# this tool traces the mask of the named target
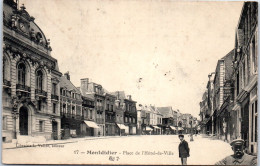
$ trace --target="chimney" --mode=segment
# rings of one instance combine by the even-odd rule
[[[64,76],[68,79],[66,80],[70,80],[70,76],[69,71],[65,73],[64,72]]]
[[[87,91],[88,89],[89,78],[84,78],[80,80],[81,82],[80,90],[81,89],[83,91]]]
[[[118,109],[120,106],[120,100],[115,100],[115,104]]]
[[[127,99],[129,100],[133,100],[131,98],[131,95],[127,95]]]

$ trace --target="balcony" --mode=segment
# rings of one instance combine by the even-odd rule
[[[11,82],[5,79],[3,79],[3,85],[7,87],[11,87]]]
[[[17,84],[16,87],[17,90],[20,91],[30,92],[31,88],[25,85],[19,84]]]
[[[55,100],[59,100],[59,96],[57,95],[51,94],[51,99]]]
[[[35,89],[35,94],[41,96],[47,97],[47,92],[44,91],[39,89]]]

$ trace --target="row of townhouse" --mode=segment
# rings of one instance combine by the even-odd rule
[[[228,54],[219,60],[218,59],[216,70],[208,76],[209,78],[206,91],[203,95],[200,105],[201,130],[203,133],[212,134],[218,138],[229,142],[238,138],[244,139],[246,143],[246,152],[253,154],[257,154],[257,118],[258,114],[257,110],[258,104],[257,90],[258,60],[257,49],[258,51],[258,25],[257,20],[258,6],[256,2],[245,2],[242,10],[236,31],[235,38],[235,46]]]
[[[188,114],[181,114],[178,110],[174,110],[170,107],[141,106],[137,111],[136,104],[137,102],[133,100],[131,95],[125,95],[124,91],[109,92],[99,84],[91,81],[87,78],[80,79],[80,87],[75,87],[71,81],[69,72],[63,74],[59,71],[58,62],[51,54],[52,49],[50,45],[50,40],[46,38],[43,32],[35,22],[35,18],[29,15],[24,5],[18,6],[17,2],[13,0],[4,0],[3,7],[3,74],[2,81],[3,85],[2,90],[2,138],[3,142],[17,141],[21,140],[25,141],[57,139],[65,139],[73,137],[98,136],[130,135],[139,134],[171,134],[180,132],[187,133],[193,131],[195,124],[195,118]]]
[[[70,76],[68,72],[63,75],[59,70],[58,62],[51,54],[52,49],[50,45],[50,41],[35,22],[35,18],[29,15],[24,5],[18,6],[17,2],[13,0],[4,0],[3,5],[3,50],[2,105],[2,138],[3,142],[9,142],[13,140],[25,140],[29,141],[39,139],[64,139],[72,137],[93,136],[136,134],[137,130],[137,119],[136,102],[132,100],[131,96],[126,96],[123,91],[110,93],[104,89],[101,85],[93,82],[89,82],[89,79],[81,79],[81,86],[76,88],[70,80]]]
[[[143,106],[141,105],[137,112],[140,112],[140,119],[139,123],[141,134],[152,134],[156,135],[161,134],[178,134],[182,133],[185,134],[192,133],[196,133],[197,131],[197,119],[190,114],[183,114],[178,110],[173,110],[171,106],[165,107],[156,107],[151,105],[147,106]]]

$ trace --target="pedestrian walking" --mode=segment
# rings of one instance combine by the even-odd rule
[[[190,155],[189,152],[190,150],[188,144],[189,143],[184,140],[184,136],[185,135],[181,134],[179,136],[180,141],[181,141],[179,145],[179,156],[181,159],[182,166],[183,165],[187,165],[187,157],[191,156]]]
[[[244,152],[244,140],[240,139],[233,140],[230,144],[234,153],[233,155],[228,156],[222,160],[216,163],[215,165],[245,165],[256,166],[257,164],[257,157],[255,156],[249,155],[245,153]]]

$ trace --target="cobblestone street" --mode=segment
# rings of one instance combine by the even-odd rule
[[[23,164],[24,162],[32,164],[37,162],[38,163],[53,164],[53,163],[68,164],[72,163],[83,164],[91,163],[89,164],[123,164],[127,163],[138,164],[180,164],[180,160],[178,154],[178,150],[179,140],[177,135],[145,135],[141,136],[130,136],[111,138],[79,141],[74,143],[46,145],[41,147],[30,147],[4,150],[3,155],[3,162],[6,163],[15,155],[17,164]],[[190,142],[189,138],[186,134],[185,137],[186,141],[188,141],[190,148],[190,156],[188,159],[188,164],[213,164],[228,155],[233,154],[229,144],[219,140],[213,140],[209,138],[204,138],[201,136],[194,136],[194,141]],[[48,157],[50,156],[56,156],[54,157]],[[28,158],[29,160],[24,160]]]

